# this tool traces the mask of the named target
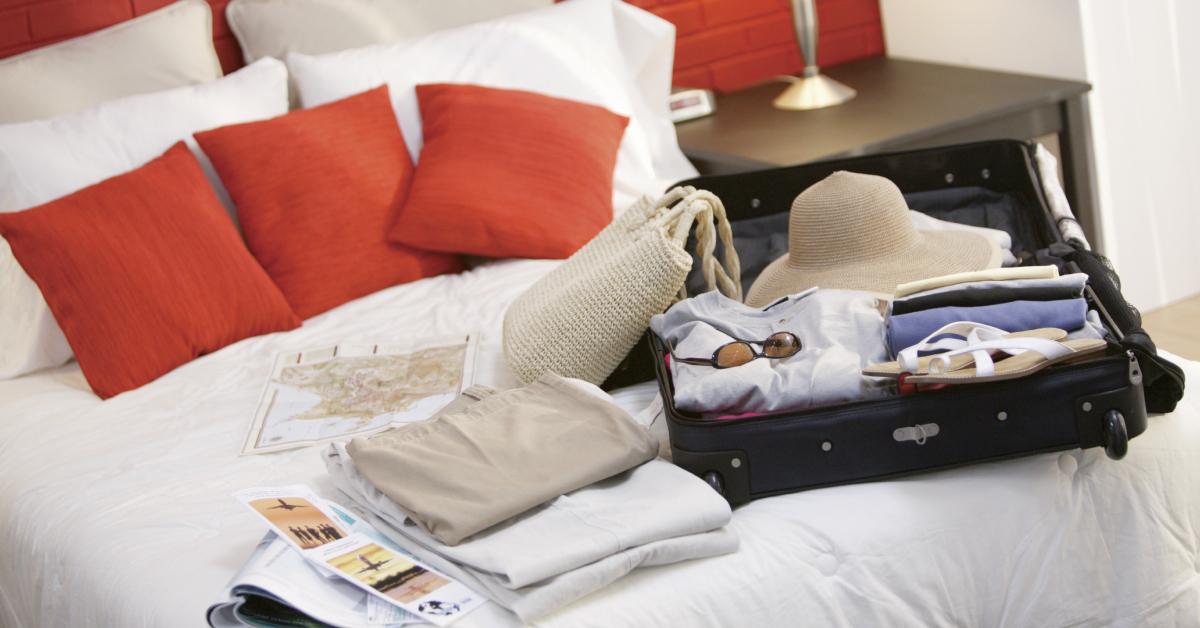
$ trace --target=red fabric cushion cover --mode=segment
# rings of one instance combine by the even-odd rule
[[[462,269],[457,256],[422,251],[387,242],[386,234],[397,203],[402,203],[412,178],[413,165],[384,86],[339,101],[266,120],[228,126],[196,134],[197,141],[213,163],[236,206],[238,218],[251,251],[282,290],[295,310],[303,319],[389,286]]]
[[[597,106],[527,92],[451,84],[428,84],[415,87],[422,116],[424,142],[408,203],[400,208],[389,235],[393,241],[433,250],[496,257],[566,258],[612,221],[612,185],[617,153],[628,119]]]
[[[8,241],[18,261],[41,290],[93,390],[103,399],[136,388],[188,361],[246,337],[294,328],[300,323],[282,294],[246,249],[190,150],[179,142],[160,157],[139,168],[35,208],[0,215],[0,234]]]

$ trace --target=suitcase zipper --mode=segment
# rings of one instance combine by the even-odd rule
[[[1132,350],[1126,350],[1126,354],[1129,358],[1128,371],[1129,382],[1134,385],[1140,386],[1143,381],[1142,371],[1140,367],[1140,364],[1135,354]]]

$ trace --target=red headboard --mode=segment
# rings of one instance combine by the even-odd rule
[[[787,0],[626,0],[675,23],[678,29],[674,78],[674,84],[730,91],[775,75],[799,72],[803,65],[791,24],[791,14]],[[0,0],[0,58],[72,37],[78,36],[168,5],[174,0]],[[819,62],[826,66],[885,53],[878,0],[819,0]],[[225,20],[225,7],[230,0],[207,0],[213,9],[215,46],[225,73],[243,65],[241,52]]]
[[[103,28],[170,4],[174,0],[0,0],[0,58],[5,57]],[[207,0],[212,7],[214,22],[214,44],[226,73],[243,65],[241,52],[225,20],[225,7],[230,0]]]

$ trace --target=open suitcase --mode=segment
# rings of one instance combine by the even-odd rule
[[[1063,239],[1050,212],[1034,160],[1034,146],[1017,141],[1001,140],[854,158],[728,175],[701,177],[680,183],[712,191],[725,203],[736,241],[740,230],[780,218],[778,225],[786,234],[786,216],[795,195],[834,171],[845,170],[886,176],[901,188],[913,209],[925,210],[913,201],[923,193],[954,188],[980,188],[1003,195],[1016,210],[996,217],[992,208],[965,208],[976,224],[1000,221],[1032,264],[1058,262],[1064,272],[1086,272],[1090,276],[1087,297],[1113,336],[1103,358],[1061,367],[1016,380],[953,387],[947,390],[732,420],[704,420],[674,408],[672,383],[662,341],[648,332],[645,346],[630,357],[652,363],[661,389],[674,463],[702,477],[734,505],[769,495],[840,484],[866,481],[978,462],[1074,448],[1103,447],[1112,459],[1124,456],[1129,440],[1147,429],[1147,412],[1169,412],[1182,394],[1183,375],[1176,366],[1158,357],[1153,343],[1140,328],[1140,315],[1122,298],[1118,279],[1104,259]],[[748,285],[756,271],[752,267],[743,281]]]

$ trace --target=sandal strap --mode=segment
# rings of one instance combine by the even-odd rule
[[[1056,360],[1072,353],[1072,349],[1061,342],[1033,337],[1005,337],[997,339],[984,341],[934,356],[930,364],[930,373],[944,373],[949,367],[951,357],[970,352],[976,360],[976,375],[981,376],[990,376],[994,374],[994,361],[990,352],[995,351],[1015,355],[1030,351],[1040,354],[1048,360]]]
[[[1008,333],[1001,329],[984,324],[967,321],[959,321],[945,325],[927,336],[919,342],[897,353],[897,362],[902,372],[916,372],[919,367],[919,354],[923,352],[953,350],[972,344],[1002,337]],[[943,336],[958,336],[941,338]]]
[[[972,363],[978,376],[991,376],[994,372],[994,362],[990,351],[985,349],[977,349],[973,350],[969,347],[966,349],[939,354],[932,358],[929,365],[929,374],[934,375],[943,374],[950,370],[951,356],[969,352],[972,356]]]

